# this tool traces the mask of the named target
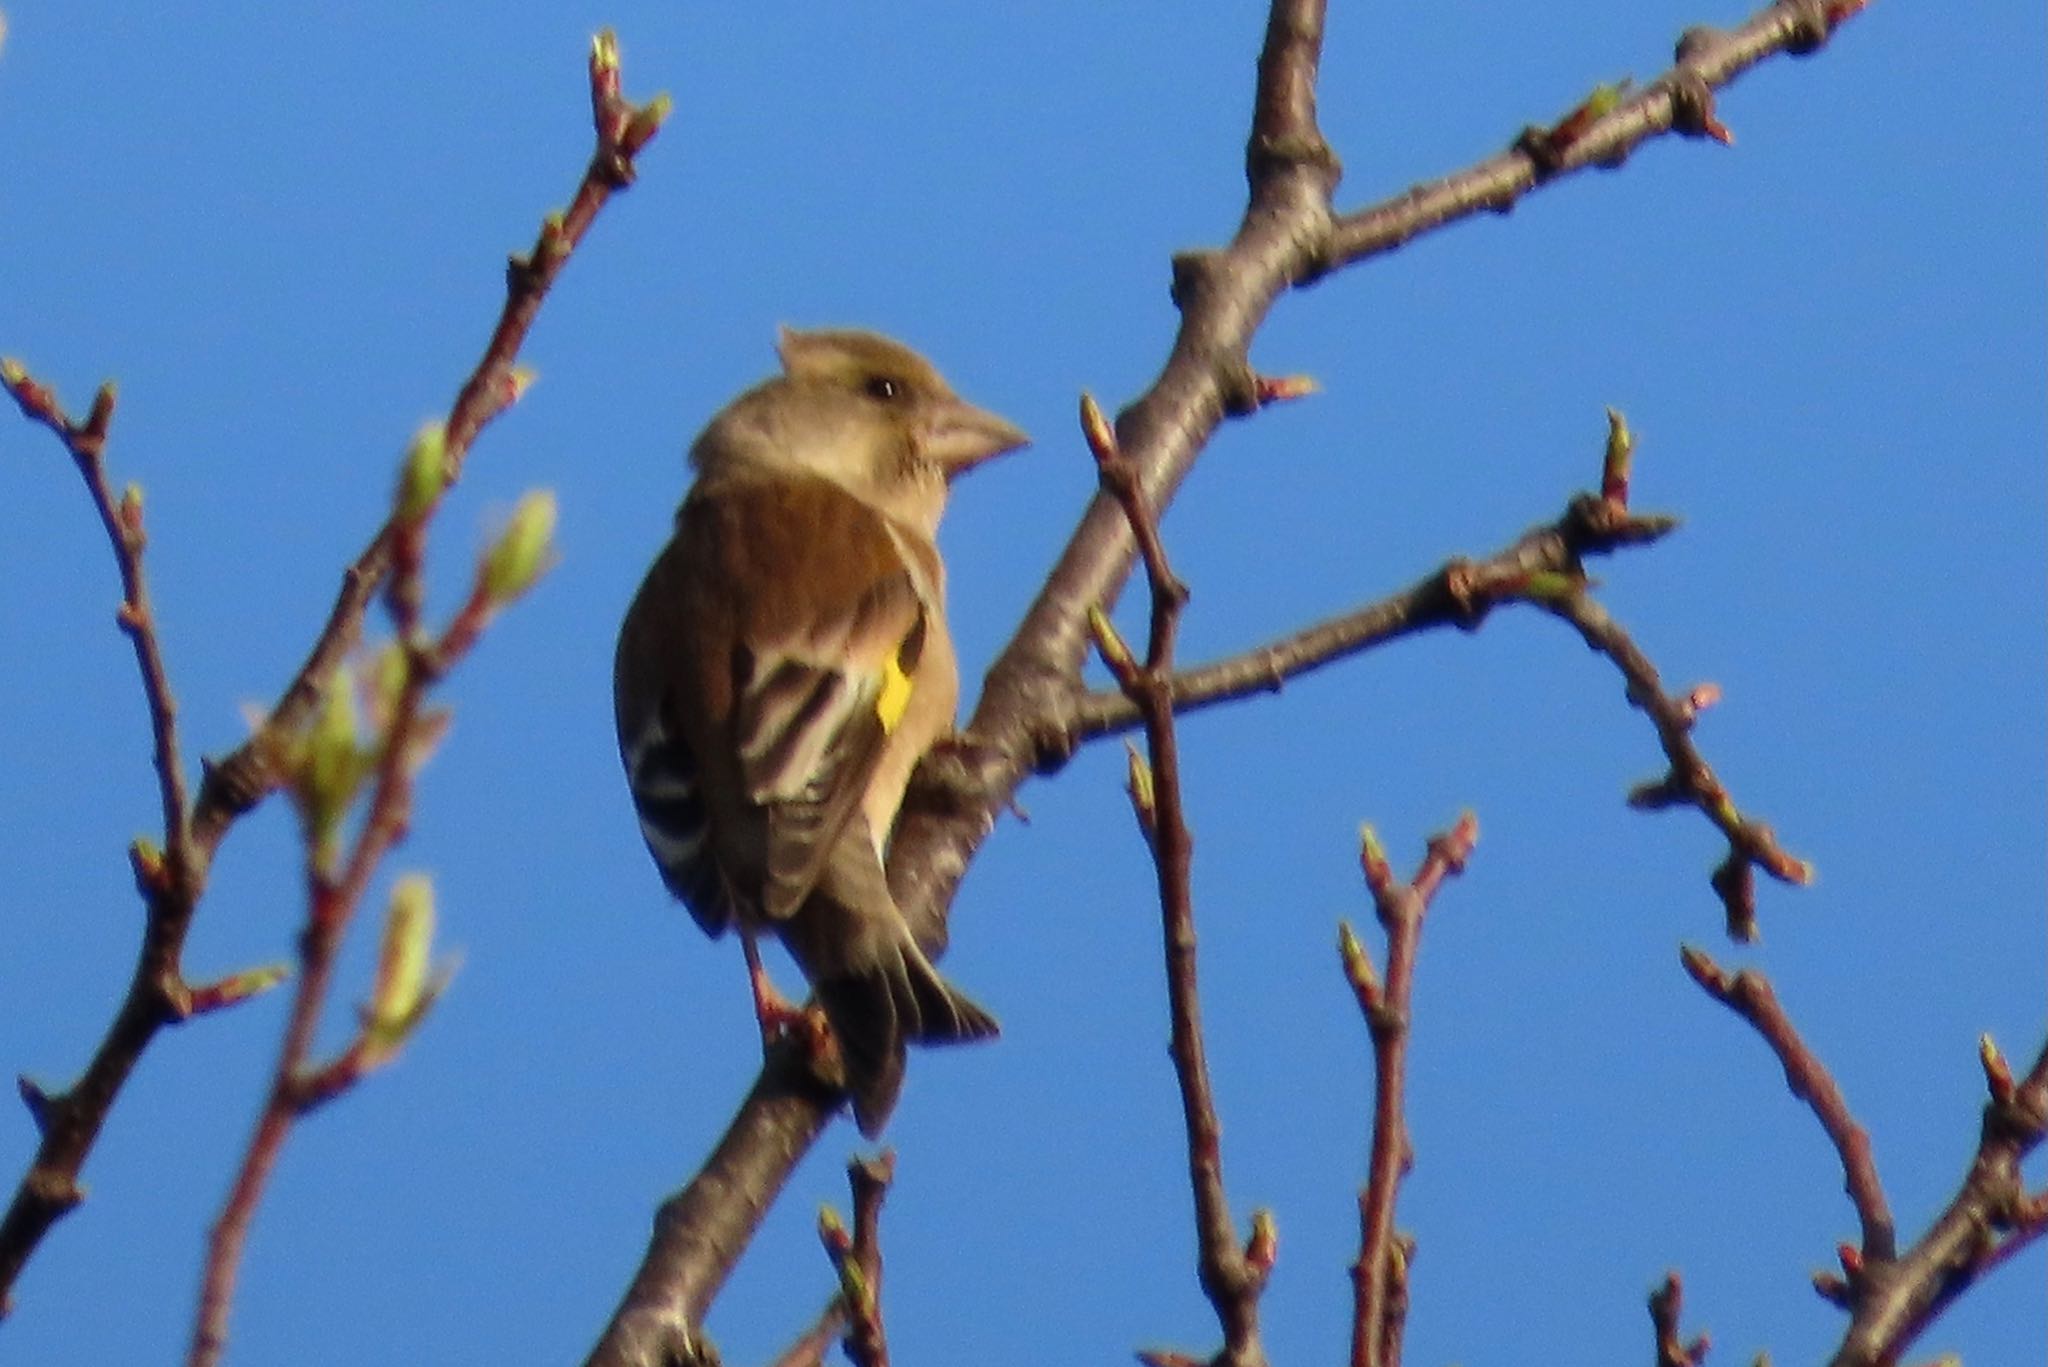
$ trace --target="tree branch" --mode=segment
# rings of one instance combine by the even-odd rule
[[[48,1230],[83,1199],[78,1177],[129,1074],[160,1028],[241,999],[279,980],[269,969],[237,974],[196,988],[182,977],[182,951],[218,845],[234,822],[276,788],[282,779],[273,759],[287,738],[303,729],[338,666],[359,643],[364,612],[391,571],[399,520],[386,521],[344,573],[339,595],[311,651],[267,718],[242,746],[218,762],[204,762],[197,800],[187,804],[175,731],[175,710],[140,563],[143,544],[140,491],[131,486],[117,506],[97,470],[114,404],[113,388],[104,385],[88,419],[75,424],[65,417],[48,389],[30,380],[18,362],[0,366],[6,388],[28,416],[57,431],[77,460],[89,456],[88,484],[114,545],[125,588],[121,624],[134,642],[149,702],[166,832],[162,850],[138,841],[129,854],[147,911],[143,940],[127,991],[85,1071],[68,1090],[51,1094],[23,1078],[21,1089],[42,1134],[41,1144],[0,1223],[0,1317],[4,1317],[14,1282]],[[462,387],[445,422],[444,484],[456,478],[477,432],[520,395],[532,377],[513,363],[544,297],[606,201],[631,181],[635,156],[656,133],[671,107],[665,95],[637,108],[620,98],[616,42],[606,32],[595,43],[589,70],[598,147],[567,211],[545,219],[532,254],[512,258],[506,302],[479,363]]]
[[[2023,1080],[2016,1082],[1988,1037],[1981,1045],[1990,1098],[1983,1112],[1978,1147],[1955,1197],[1918,1240],[1893,1263],[1846,1268],[1848,1279],[1830,1299],[1847,1300],[1852,1319],[1829,1367],[1875,1367],[1897,1361],[1942,1312],[1987,1273],[2048,1232],[2048,1215],[2040,1195],[2027,1196],[2019,1165],[2048,1135],[2048,1044],[2044,1044]],[[1816,1286],[1826,1295],[1838,1289],[1816,1278]]]
[[[1648,1306],[1653,1325],[1656,1349],[1656,1367],[1699,1367],[1704,1361],[1710,1346],[1710,1338],[1703,1333],[1688,1343],[1682,1338],[1681,1327],[1683,1296],[1682,1284],[1678,1272],[1668,1272],[1662,1282],[1648,1296]]]
[[[1170,568],[1154,510],[1140,486],[1135,467],[1119,452],[1113,431],[1092,398],[1083,395],[1082,428],[1097,462],[1101,488],[1122,509],[1141,552],[1150,594],[1149,642],[1141,664],[1100,609],[1090,614],[1096,646],[1120,686],[1143,717],[1147,755],[1129,751],[1129,794],[1153,860],[1162,919],[1170,1020],[1170,1053],[1181,1098],[1198,1245],[1198,1279],[1217,1315],[1225,1343],[1217,1367],[1263,1367],[1266,1361],[1258,1330],[1258,1302],[1271,1268],[1275,1243],[1270,1213],[1254,1214],[1251,1247],[1240,1248],[1223,1179],[1221,1137],[1201,1025],[1191,871],[1193,843],[1185,821],[1173,695],[1173,655],[1188,590]]]
[[[1577,573],[1583,559],[1655,542],[1676,527],[1676,520],[1655,515],[1620,518],[1608,514],[1591,495],[1580,495],[1555,522],[1533,527],[1512,543],[1482,560],[1454,559],[1404,589],[1239,654],[1177,673],[1173,681],[1176,712],[1187,713],[1281,689],[1292,679],[1398,639],[1443,627],[1474,631],[1497,603],[1524,600],[1523,588],[1534,576]],[[1064,717],[1066,729],[1040,738],[1047,754],[1067,755],[1087,741],[1133,729],[1141,722],[1137,707],[1117,688],[1084,693]]]
[[[1315,124],[1314,92],[1325,6],[1315,0],[1273,0],[1260,62],[1246,162],[1250,192],[1246,212],[1228,246],[1175,257],[1172,294],[1181,318],[1168,358],[1156,381],[1115,421],[1118,449],[1131,461],[1149,504],[1163,513],[1223,418],[1248,413],[1279,393],[1261,384],[1248,359],[1248,345],[1279,295],[1442,225],[1500,197],[1495,193],[1460,208],[1458,194],[1408,208],[1415,191],[1346,217],[1341,237],[1330,207],[1340,165]],[[1114,603],[1131,570],[1135,549],[1129,526],[1112,498],[1097,494],[986,681],[963,743],[928,757],[904,804],[890,847],[889,877],[899,905],[926,948],[937,955],[946,943],[948,910],[967,865],[1027,775],[1065,758],[1043,742],[1067,735],[1085,691],[1080,672],[1088,641],[1088,609]],[[688,1340],[736,1261],[759,1214],[829,1119],[838,1098],[812,1094],[807,1102],[774,1079],[771,1063],[737,1113],[712,1161],[746,1174],[727,1215],[704,1198],[707,1169],[665,1205],[635,1280],[588,1361],[593,1367],[656,1367],[663,1345]],[[1860,6],[1838,0],[1830,7],[1782,0],[1760,12],[1740,33],[1763,21],[1777,35],[1754,53],[1812,50],[1814,12],[1823,30]],[[1472,184],[1487,180],[1489,161],[1450,179]],[[1716,85],[1732,80],[1747,63],[1714,70]]]
[[[1681,960],[1687,972],[1708,994],[1748,1022],[1774,1051],[1783,1069],[1790,1092],[1810,1107],[1834,1147],[1843,1168],[1846,1189],[1859,1219],[1862,1240],[1860,1255],[1865,1263],[1890,1260],[1896,1253],[1894,1222],[1884,1195],[1868,1133],[1856,1122],[1846,1100],[1828,1069],[1803,1041],[1762,973],[1747,969],[1730,976],[1704,952],[1690,945],[1681,948]]]
[[[506,299],[479,362],[460,388],[445,420],[447,483],[458,480],[474,439],[488,423],[518,398],[533,376],[515,366],[518,354],[545,298],[610,197],[633,183],[636,156],[655,135],[673,107],[666,93],[638,107],[623,99],[617,41],[608,29],[595,38],[589,68],[596,149],[567,209],[545,217],[533,248],[508,260]],[[231,754],[207,764],[193,821],[193,839],[201,858],[209,858],[231,824],[277,788],[281,777],[266,763],[267,732],[287,733],[299,725],[317,702],[326,679],[357,644],[365,611],[391,570],[393,522],[385,522],[344,573],[341,589],[319,636],[261,728]]]
[[[0,1318],[9,1308],[13,1283],[47,1230],[84,1199],[78,1176],[117,1093],[142,1050],[161,1025],[241,999],[262,989],[250,976],[195,990],[182,977],[181,950],[197,893],[188,838],[188,804],[172,693],[142,559],[147,542],[141,489],[131,483],[117,502],[106,477],[104,455],[117,397],[112,382],[102,384],[85,420],[71,419],[50,389],[34,380],[17,360],[0,360],[0,382],[27,417],[55,433],[79,471],[112,548],[123,590],[116,623],[132,643],[148,711],[162,820],[162,846],[139,840],[130,848],[131,863],[146,910],[144,938],[125,998],[85,1073],[70,1089],[52,1095],[24,1076],[18,1085],[41,1134],[38,1151],[0,1222]]]
[[[1462,872],[1478,839],[1477,817],[1468,810],[1449,831],[1432,837],[1423,863],[1410,883],[1398,885],[1372,827],[1361,830],[1361,865],[1388,943],[1384,981],[1373,969],[1369,955],[1348,923],[1340,923],[1339,954],[1373,1041],[1375,1068],[1374,1105],[1367,1184],[1359,1196],[1361,1247],[1351,1271],[1354,1293],[1350,1367],[1392,1367],[1399,1362],[1402,1316],[1394,1313],[1396,1297],[1405,1305],[1406,1269],[1415,1244],[1394,1230],[1394,1210],[1400,1184],[1413,1164],[1413,1148],[1405,1116],[1405,1070],[1417,952],[1425,914],[1444,879]]]
[[[847,1164],[854,1216],[851,1234],[829,1206],[820,1213],[820,1233],[840,1287],[838,1303],[846,1328],[842,1346],[854,1367],[889,1367],[890,1357],[880,1304],[883,1268],[880,1244],[880,1215],[894,1172],[894,1153],[886,1150],[874,1159],[854,1159]]]
[[[367,687],[375,731],[366,747],[358,738],[351,676],[338,669],[310,727],[271,761],[290,787],[304,825],[307,902],[296,990],[264,1105],[210,1240],[187,1361],[190,1367],[213,1367],[224,1353],[234,1286],[251,1222],[294,1124],[390,1060],[422,1022],[446,981],[446,970],[429,977],[433,912],[426,880],[401,880],[387,920],[375,986],[354,1041],[331,1062],[316,1068],[311,1061],[318,1026],[327,1006],[343,941],[376,871],[409,829],[416,776],[445,729],[446,715],[426,710],[427,692],[472,649],[494,616],[531,588],[552,556],[553,497],[530,494],[477,567],[469,597],[437,640],[427,641],[419,619],[425,532],[444,485],[443,442],[432,432],[415,444],[400,484],[394,541],[396,568],[389,598],[398,638]],[[366,778],[371,783],[366,815],[352,847],[342,857],[340,832]]]
[[[1650,717],[1670,766],[1665,775],[1631,790],[1629,804],[1647,812],[1682,804],[1696,807],[1727,839],[1730,851],[1710,879],[1724,905],[1728,935],[1739,943],[1754,940],[1757,931],[1753,869],[1760,868],[1781,882],[1804,886],[1815,876],[1811,865],[1782,849],[1768,823],[1742,814],[1690,736],[1699,713],[1719,698],[1718,688],[1704,684],[1681,696],[1664,693],[1658,669],[1627,632],[1578,584],[1565,584],[1555,592],[1531,596],[1530,602],[1573,626],[1592,650],[1608,658],[1625,677],[1629,702]]]
[[[1830,1367],[1873,1367],[1896,1362],[1944,1309],[1989,1271],[2048,1232],[2048,1197],[2026,1193],[2019,1165],[2048,1135],[2048,1044],[2044,1044],[2024,1079],[2017,1080],[1988,1037],[1979,1044],[1990,1098],[1984,1110],[1977,1150],[1956,1195],[1919,1240],[1900,1254],[1867,1136],[1852,1115],[1826,1067],[1800,1038],[1762,975],[1747,969],[1730,977],[1702,951],[1688,946],[1681,952],[1686,970],[1702,988],[1749,1023],[1778,1056],[1791,1091],[1813,1109],[1843,1163],[1845,1184],[1863,1227],[1861,1246],[1839,1245],[1842,1275],[1818,1274],[1814,1287],[1825,1298],[1849,1311],[1851,1319]]]
[[[1604,112],[1593,112],[1608,101],[1588,102],[1551,129],[1526,129],[1509,149],[1447,177],[1421,183],[1383,201],[1336,218],[1314,272],[1296,283],[1309,284],[1320,275],[1394,250],[1417,237],[1482,212],[1508,214],[1523,196],[1589,167],[1617,170],[1640,144],[1667,133],[1732,141],[1714,117],[1713,94],[1759,63],[1782,52],[1803,57],[1821,50],[1837,27],[1865,7],[1869,0],[1779,0],[1762,8],[1736,29],[1723,31],[1704,26],[1688,29],[1676,43],[1674,66],[1632,94],[1621,93]]]

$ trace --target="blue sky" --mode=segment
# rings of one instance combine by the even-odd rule
[[[1757,1039],[1680,973],[1681,940],[1766,971],[1870,1128],[1902,1232],[1916,1232],[1955,1188],[1977,1135],[1979,1031],[2030,1060],[2044,1021],[2044,111],[2039,7],[1990,5],[1973,17],[1880,0],[1818,58],[1770,62],[1721,98],[1736,147],[1670,141],[1284,300],[1252,349],[1263,370],[1315,374],[1326,393],[1221,431],[1165,528],[1191,603],[1186,658],[1226,653],[1503,544],[1595,478],[1606,403],[1639,430],[1636,504],[1686,517],[1668,544],[1600,566],[1603,598],[1677,683],[1712,678],[1728,693],[1697,733],[1738,800],[1820,868],[1814,888],[1762,890],[1762,945],[1726,946],[1707,879],[1717,840],[1695,814],[1633,815],[1620,799],[1660,758],[1609,667],[1531,612],[1398,646],[1184,726],[1209,1028],[1233,1203],[1276,1209],[1282,1248],[1264,1313],[1276,1361],[1331,1361],[1342,1349],[1371,1084],[1368,1043],[1331,951],[1338,918],[1368,923],[1354,833],[1370,817],[1405,868],[1462,806],[1478,809],[1482,843],[1425,931],[1412,1062],[1415,1169],[1399,1217],[1418,1239],[1412,1362],[1641,1361],[1647,1288],[1675,1266],[1721,1362],[1822,1357],[1839,1323],[1805,1284],[1854,1226],[1832,1154]],[[776,324],[866,324],[904,337],[1040,441],[963,486],[944,532],[966,676],[979,678],[1092,490],[1074,394],[1126,402],[1155,374],[1171,335],[1167,256],[1235,227],[1259,5],[789,7],[549,3],[205,7],[15,0],[0,61],[0,344],[76,404],[118,377],[113,473],[147,488],[151,569],[191,753],[224,751],[292,669],[384,501],[399,450],[472,365],[501,297],[501,262],[569,192],[589,150],[583,52],[595,27],[620,29],[629,94],[674,93],[678,112],[550,299],[526,353],[540,384],[486,435],[436,530],[436,602],[448,603],[492,520],[532,485],[560,496],[562,563],[450,683],[456,728],[424,780],[413,836],[390,870],[430,869],[462,973],[407,1057],[297,1132],[251,1241],[230,1356],[239,1363],[568,1361],[587,1349],[639,1254],[653,1203],[693,1169],[756,1067],[739,957],[667,904],[633,828],[611,737],[607,679],[615,624],[681,493],[681,451],[704,417],[771,366]],[[919,1059],[889,1137],[901,1154],[886,1226],[889,1328],[902,1362],[1117,1360],[1137,1344],[1214,1345],[1194,1266],[1148,870],[1107,743],[1025,790],[964,884],[946,970],[1004,1019],[999,1045]],[[127,978],[139,919],[122,848],[155,819],[145,728],[104,541],[49,436],[6,418],[0,446],[0,1064],[58,1084],[84,1062]],[[46,1241],[0,1339],[9,1362],[174,1362],[183,1351],[202,1242],[248,1128],[282,1021],[282,997],[164,1036],[142,1064],[87,1172],[91,1201]],[[1699,5],[1586,0],[1564,7],[1334,5],[1320,104],[1353,208],[1472,162],[1609,79],[1657,73]],[[856,1137],[839,1126],[801,1171],[711,1320],[729,1362],[767,1360],[829,1294],[811,1225]],[[187,956],[195,978],[289,955],[298,906],[292,819],[273,803],[229,837]],[[2038,1248],[1921,1341],[1978,1365],[2039,1361],[2048,1325]],[[10,1186],[33,1146],[21,1116],[0,1130]],[[369,981],[357,944],[329,1038]]]

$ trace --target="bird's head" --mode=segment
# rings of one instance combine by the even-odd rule
[[[798,470],[830,479],[896,517],[929,532],[937,526],[950,480],[992,458],[1027,444],[1028,436],[1017,426],[960,398],[928,361],[904,345],[874,333],[852,330],[800,331],[784,327],[777,340],[784,373],[748,392],[722,412],[693,449],[693,459],[704,473],[752,464],[779,470]]]

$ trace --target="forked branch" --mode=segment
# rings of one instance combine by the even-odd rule
[[[1814,1287],[1826,1299],[1848,1311],[1851,1318],[1830,1367],[1877,1367],[1898,1362],[1935,1318],[1982,1277],[2048,1233],[2048,1191],[2027,1192],[2020,1164],[2048,1135],[2048,1044],[2044,1044],[2025,1076],[2017,1079],[1988,1036],[1979,1042],[1988,1095],[1976,1150],[1956,1194],[1919,1239],[1900,1252],[1869,1144],[1826,1067],[1801,1038],[1763,977],[1753,969],[1730,975],[1700,950],[1689,947],[1684,952],[1685,969],[1705,991],[1751,1024],[1777,1057],[1792,1092],[1812,1108],[1843,1164],[1845,1184],[1863,1228],[1862,1243],[1837,1245],[1840,1273],[1816,1273]]]
[[[1407,1299],[1407,1272],[1415,1241],[1395,1230],[1394,1211],[1400,1184],[1413,1164],[1413,1145],[1406,1123],[1405,1084],[1416,962],[1424,918],[1443,880],[1463,872],[1478,838],[1477,816],[1468,811],[1447,831],[1432,837],[1418,873],[1405,884],[1397,882],[1378,838],[1369,824],[1361,832],[1361,867],[1387,941],[1384,977],[1375,971],[1370,955],[1349,924],[1340,924],[1339,945],[1343,967],[1368,1028],[1374,1051],[1374,1101],[1367,1183],[1359,1195],[1360,1252],[1351,1269],[1354,1301],[1350,1367],[1394,1367],[1400,1360]]]

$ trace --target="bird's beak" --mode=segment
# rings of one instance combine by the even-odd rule
[[[992,458],[1029,444],[1029,436],[1015,425],[994,414],[954,397],[934,406],[920,425],[920,448],[925,457],[939,465],[949,480]]]

